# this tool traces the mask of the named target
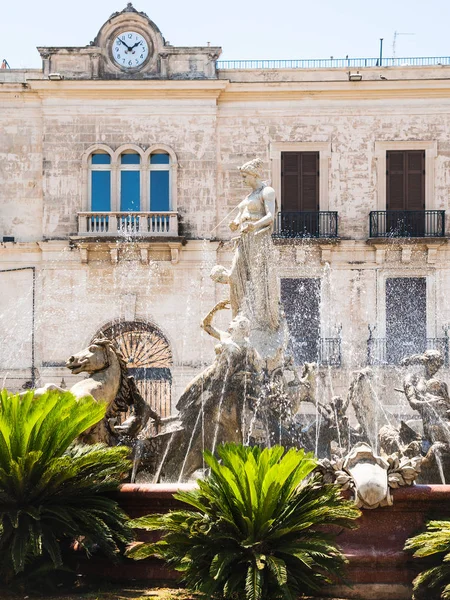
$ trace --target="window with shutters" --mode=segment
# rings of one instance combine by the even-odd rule
[[[393,210],[438,210],[435,194],[435,162],[437,155],[437,141],[422,140],[420,141],[375,141],[375,150],[377,177],[377,186],[376,201],[371,209],[380,211]]]
[[[406,150],[402,151],[388,151],[386,154],[386,181],[387,185],[386,196],[386,209],[398,211],[411,210],[420,211],[425,210],[425,150]]]
[[[281,211],[286,212],[319,211],[319,152],[281,152]]]
[[[307,362],[319,362],[320,332],[320,314],[321,282],[320,278],[281,278],[281,299],[290,335],[291,350],[296,364],[303,364]]]

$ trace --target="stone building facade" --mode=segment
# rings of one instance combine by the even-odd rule
[[[63,364],[69,355],[89,345],[94,337],[107,329],[120,339],[137,378],[158,389],[149,392],[156,407],[170,393],[172,407],[187,381],[213,359],[213,345],[198,325],[224,291],[208,278],[212,266],[230,261],[228,216],[245,192],[237,166],[259,155],[278,197],[277,229],[274,236],[281,289],[299,360],[320,360],[332,393],[345,392],[351,371],[369,363],[375,368],[380,398],[396,416],[407,410],[405,399],[393,391],[399,355],[437,346],[447,352],[447,326],[450,322],[450,258],[445,214],[450,188],[450,65],[304,68],[238,68],[218,62],[220,47],[174,47],[166,43],[155,23],[130,5],[111,16],[88,47],[38,48],[43,60],[43,70],[1,70],[0,75],[0,322],[0,377],[10,389],[20,389],[25,382],[73,382]],[[315,161],[312,171],[297,166],[297,184],[306,195],[306,174],[314,178],[313,206],[287,206],[287,158],[303,161],[306,155]],[[397,158],[413,166],[396,169],[388,162]],[[395,204],[395,181],[400,182],[402,203]]]

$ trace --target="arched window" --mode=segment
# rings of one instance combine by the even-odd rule
[[[96,212],[106,212],[111,210],[111,156],[105,152],[98,151],[91,154],[89,163],[90,171],[90,197],[91,211]]]
[[[155,151],[150,156],[150,211],[154,212],[169,211],[171,207],[171,180],[170,170],[171,166],[170,155],[163,151]]]
[[[139,212],[141,209],[141,156],[137,153],[131,152],[121,153],[120,160],[120,212]]]

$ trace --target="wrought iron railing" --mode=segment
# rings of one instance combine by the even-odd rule
[[[315,362],[323,366],[334,366],[339,367],[341,364],[341,341],[340,337],[334,338],[327,338],[321,337],[314,339],[300,339],[292,340],[292,345],[295,359],[297,364],[303,364],[306,362]]]
[[[347,58],[311,59],[252,60],[246,60],[216,61],[217,69],[229,70],[230,69],[306,69],[329,68],[346,68],[385,67],[424,66],[446,66],[450,65],[450,57],[430,57],[374,58]]]
[[[389,210],[387,211],[374,211],[370,212],[370,238],[385,237],[391,238],[406,237],[445,237],[445,211],[441,210],[404,211]]]
[[[278,213],[277,218],[276,230],[273,237],[288,238],[335,238],[338,234],[338,213],[330,211],[315,211],[285,212],[283,211]]]
[[[95,236],[113,236],[122,235],[126,236],[130,235],[143,236],[178,236],[178,214],[175,212],[108,212],[84,212],[78,213],[78,231],[79,235]]]
[[[385,338],[377,338],[369,337],[367,344],[367,363],[372,366],[383,365],[399,365],[402,359],[413,354],[423,353],[426,350],[439,350],[443,357],[447,367],[449,364],[449,341],[447,337],[443,338],[427,338],[422,341],[414,341],[402,342],[401,340]]]

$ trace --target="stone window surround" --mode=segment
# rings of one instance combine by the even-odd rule
[[[120,155],[125,152],[137,152],[141,158],[140,172],[141,196],[141,212],[150,211],[150,171],[155,169],[150,167],[150,155],[157,151],[165,152],[170,155],[169,174],[170,212],[177,212],[177,181],[178,161],[174,150],[165,144],[153,144],[144,151],[140,146],[133,144],[125,144],[118,147],[115,151],[106,144],[94,144],[85,151],[82,158],[82,212],[89,212],[91,208],[91,195],[90,158],[92,154],[98,151],[105,152],[111,156],[111,212],[118,212],[120,208]]]
[[[271,171],[272,185],[275,191],[279,207],[281,207],[281,152],[319,152],[319,211],[329,211],[329,174],[331,155],[331,142],[303,142],[274,142],[270,143],[269,155],[271,162]]]
[[[437,156],[437,140],[432,141],[375,141],[375,152],[377,176],[377,195],[376,210],[382,211],[386,211],[386,152],[397,150],[401,151],[412,150],[425,150],[425,206],[426,210],[436,210],[435,185],[435,160]]]
[[[414,272],[405,273],[405,269],[391,269],[393,270],[378,271],[376,286],[377,286],[377,320],[376,318],[377,328],[374,332],[374,338],[386,338],[386,280],[392,278],[408,278],[406,277],[416,278],[423,277],[426,281],[426,326],[428,338],[443,337],[443,332],[439,331],[437,323],[436,297],[436,280],[435,273],[425,269],[418,269]]]

